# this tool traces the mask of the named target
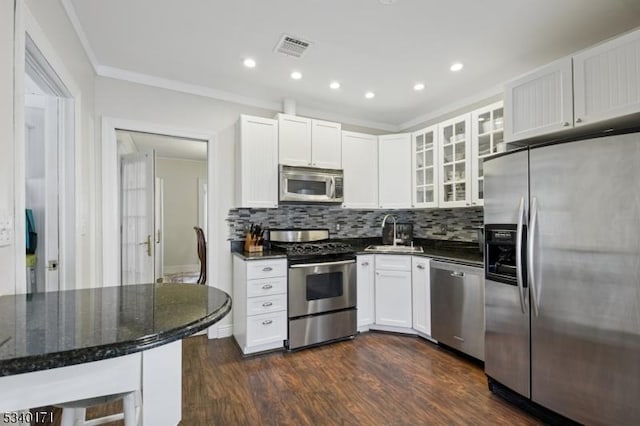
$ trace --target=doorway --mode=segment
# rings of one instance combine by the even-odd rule
[[[66,220],[76,220],[73,213],[66,217],[71,207],[73,212],[75,187],[74,172],[74,101],[70,92],[28,34],[25,40],[24,96],[24,208],[26,259],[26,293],[55,291],[69,287],[66,283],[72,282],[74,274],[73,244],[75,240],[74,226],[67,226]]]
[[[207,188],[208,164],[207,141],[128,130],[116,129],[120,210],[120,280],[123,285],[154,282],[197,282],[202,261],[198,257],[195,227],[201,227],[207,236]]]

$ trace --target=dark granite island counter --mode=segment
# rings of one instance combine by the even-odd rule
[[[139,285],[110,287],[0,297],[0,412],[9,412],[93,397],[142,389],[142,425],[176,425],[181,416],[182,339],[221,320],[231,310],[231,299],[227,294],[213,287],[183,284],[143,284]]]

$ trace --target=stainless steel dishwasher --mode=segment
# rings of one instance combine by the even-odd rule
[[[480,360],[484,361],[484,336],[485,328],[484,305],[484,272],[483,268],[477,268],[446,262],[432,261],[430,269],[432,337],[442,343]]]

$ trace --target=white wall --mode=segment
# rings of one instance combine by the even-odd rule
[[[156,163],[156,177],[164,179],[163,187],[164,191],[164,225],[163,229],[164,237],[164,271],[169,273],[186,271],[195,267],[199,272],[199,260],[197,254],[196,235],[193,227],[198,225],[198,179],[207,179],[207,161],[199,161],[163,158],[157,158]]]
[[[218,145],[215,149],[215,164],[209,165],[215,169],[215,183],[209,182],[209,192],[213,194],[217,223],[212,224],[213,239],[208,242],[208,247],[215,254],[213,269],[208,275],[211,284],[231,294],[232,290],[231,256],[229,243],[226,239],[227,235],[226,217],[230,208],[234,207],[236,123],[241,113],[266,117],[274,117],[277,112],[198,96],[107,78],[97,77],[95,93],[96,98],[95,109],[97,116],[101,116],[155,123],[172,127],[196,129],[200,131],[218,132]],[[345,129],[375,133],[381,133],[376,130],[345,126]],[[222,329],[232,324],[230,314],[219,324]]]
[[[14,161],[13,106],[13,92],[14,80],[13,76],[14,60],[14,1],[5,0],[0,2],[0,151],[3,155],[0,155],[0,215],[13,214],[14,207],[13,166]],[[11,245],[0,248],[0,294],[12,294],[15,289],[15,247]]]

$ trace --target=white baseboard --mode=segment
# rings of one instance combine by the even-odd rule
[[[181,265],[163,266],[163,270],[164,274],[171,274],[188,272],[190,273],[194,272],[198,272],[200,271],[200,267],[199,263],[194,265]]]

